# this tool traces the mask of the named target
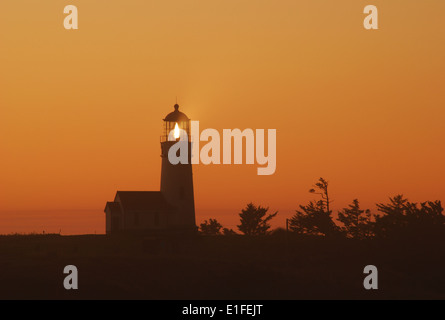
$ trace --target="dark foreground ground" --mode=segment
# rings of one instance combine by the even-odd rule
[[[437,239],[426,240],[370,241],[364,242],[342,239],[335,240],[299,238],[288,238],[283,234],[259,238],[252,238],[240,236],[230,237],[222,236],[218,237],[168,238],[88,236],[0,236],[0,299],[445,299],[445,242]],[[379,273],[379,289],[367,291],[363,287],[363,268],[370,264],[377,266]],[[75,265],[79,272],[79,290],[65,290],[63,286],[63,270],[66,265]]]

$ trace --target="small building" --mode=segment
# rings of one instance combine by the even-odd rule
[[[171,164],[168,159],[168,151],[180,138],[171,139],[171,132],[178,128],[187,132],[189,155],[191,154],[190,129],[190,119],[183,113],[179,111],[179,105],[175,104],[173,111],[164,118],[164,131],[161,137],[161,191],[117,191],[114,201],[106,203],[105,209],[106,219],[106,234],[127,232],[170,233],[174,232],[189,233],[196,232],[193,181],[191,160],[186,164]]]
[[[107,202],[105,209],[106,217],[106,227],[107,233],[122,230],[148,230],[157,231],[175,224],[177,211],[175,207],[168,203],[160,191],[117,191],[114,202]]]

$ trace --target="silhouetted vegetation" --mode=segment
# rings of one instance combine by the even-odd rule
[[[209,219],[209,221],[205,220],[203,224],[202,222],[200,225],[200,232],[205,235],[220,235],[221,233],[222,225],[215,219]]]
[[[362,209],[358,199],[354,199],[347,207],[338,211],[337,225],[333,220],[331,206],[332,200],[329,194],[329,182],[320,177],[317,183],[308,192],[321,196],[319,201],[311,201],[306,205],[300,205],[298,210],[288,221],[289,231],[295,234],[313,236],[334,237],[343,237],[361,240],[373,238],[410,237],[432,237],[445,234],[445,219],[444,210],[440,201],[426,201],[419,204],[411,202],[401,194],[389,198],[389,203],[376,203],[378,214],[372,214],[370,209]],[[270,234],[270,220],[277,215],[277,212],[267,215],[268,208],[249,203],[239,214],[241,224],[236,227],[245,235],[263,235]],[[233,229],[224,228],[215,218],[208,221],[206,220],[200,226],[201,233],[205,235],[237,235]],[[282,228],[281,233],[286,231]]]
[[[331,236],[339,233],[340,229],[334,222],[332,219],[332,212],[330,209],[330,205],[331,201],[329,197],[328,188],[328,182],[321,177],[312,190],[311,188],[308,192],[320,195],[322,199],[317,201],[310,201],[308,205],[300,205],[300,210],[296,210],[296,214],[289,220],[289,228],[290,230],[299,234]]]
[[[237,234],[233,229],[223,228],[223,235],[229,236],[232,235],[237,235]]]
[[[397,195],[389,200],[391,201],[387,204],[377,203],[378,211],[382,213],[375,216],[374,232],[377,237],[422,236],[430,236],[445,232],[445,217],[443,213],[444,210],[440,201],[428,201],[420,203],[413,203],[409,201],[401,195]]]
[[[202,235],[223,235],[227,236],[236,235],[238,234],[232,229],[226,228],[221,225],[216,219],[209,219],[209,221],[205,220],[204,221],[204,222],[200,224],[199,230]],[[221,231],[222,228],[222,233]]]
[[[397,195],[389,199],[389,203],[380,203],[376,204],[379,214],[372,215],[370,209],[360,209],[359,199],[354,199],[349,206],[338,211],[339,226],[332,219],[331,201],[328,191],[328,182],[321,177],[313,189],[309,189],[310,193],[321,195],[321,200],[311,201],[306,205],[300,205],[296,213],[289,221],[289,230],[301,235],[322,236],[335,236],[342,235],[346,237],[361,240],[374,237],[380,238],[397,237],[429,237],[445,233],[445,221],[444,210],[439,200],[414,203],[409,201],[401,195]]]
[[[277,215],[278,211],[272,214],[266,215],[269,209],[261,206],[256,207],[253,203],[249,203],[242,211],[239,215],[241,224],[237,226],[242,233],[246,235],[266,235],[270,227],[270,220]]]
[[[364,239],[372,236],[373,225],[371,219],[371,213],[369,209],[363,210],[360,207],[358,199],[354,199],[352,204],[338,212],[338,220],[344,225],[340,228],[344,235],[351,238]]]

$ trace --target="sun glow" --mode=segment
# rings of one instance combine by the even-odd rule
[[[179,128],[178,123],[175,124],[174,133],[174,138],[177,139],[180,137],[180,132]]]

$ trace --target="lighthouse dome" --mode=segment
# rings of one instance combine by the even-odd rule
[[[189,121],[190,119],[183,113],[179,111],[179,105],[177,104],[174,105],[175,110],[167,115],[164,120],[164,121],[173,122],[178,122]]]

